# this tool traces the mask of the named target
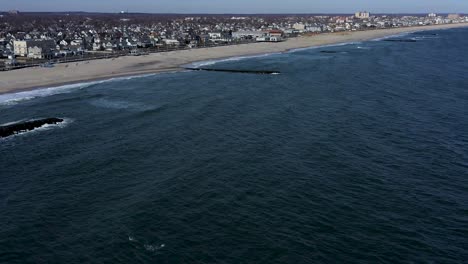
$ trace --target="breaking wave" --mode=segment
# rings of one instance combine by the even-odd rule
[[[187,64],[182,66],[188,68],[198,68],[206,66],[211,66],[219,63],[228,62],[232,62],[244,60],[248,59],[259,58],[267,57],[280,54],[289,53],[293,53],[306,50],[323,48],[328,47],[335,47],[349,45],[353,45],[363,43],[361,42],[346,42],[344,43],[331,44],[327,45],[313,46],[302,48],[292,49],[282,52],[278,52],[259,54],[255,55],[241,56],[232,57],[221,59],[217,59],[200,61]]]
[[[233,62],[248,59],[265,57],[277,54],[281,54],[279,53],[266,53],[264,54],[254,55],[244,56],[240,56],[232,57],[221,59],[208,60],[195,62],[189,64],[183,65],[184,67],[191,68],[197,68],[206,66],[210,66],[218,63],[229,62]]]
[[[134,243],[140,247],[142,246],[145,250],[152,252],[155,252],[165,247],[165,244],[161,244],[157,245],[153,244],[143,243],[138,240],[134,237],[132,236],[128,236],[128,238],[129,242]]]
[[[370,41],[381,41],[387,39],[393,38],[404,37],[414,33],[414,32],[418,32],[417,31],[413,31],[411,32],[407,32],[399,33],[395,34],[382,37],[373,39]]]
[[[158,245],[144,244],[143,246],[147,251],[154,252],[161,249],[165,247],[165,244]]]
[[[77,89],[82,89],[90,87],[99,84],[103,83],[116,81],[129,80],[137,78],[142,78],[152,76],[159,73],[155,73],[153,74],[149,74],[130,76],[123,77],[119,77],[96,81],[78,83],[65,85],[54,87],[42,88],[25,91],[14,93],[0,94],[0,105],[14,105],[20,102],[34,99],[44,97],[60,94],[69,93]]]
[[[36,89],[34,90],[20,92],[16,93],[2,94],[0,96],[0,105],[13,105],[23,101],[29,100],[37,98],[49,96],[53,95],[58,94],[68,93],[75,89],[82,89],[101,82],[89,82],[87,83],[82,83],[66,85],[56,87]]]
[[[351,42],[345,42],[341,43],[331,44],[316,46],[307,47],[294,49],[289,50],[288,53],[293,53],[310,50],[323,48],[332,47],[338,47],[350,45],[357,45],[363,43],[361,42],[357,42],[353,41]]]

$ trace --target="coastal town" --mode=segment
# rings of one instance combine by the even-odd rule
[[[375,15],[368,12],[357,12],[351,15],[191,15],[130,13],[123,11],[115,14],[93,13],[24,13],[17,11],[0,12],[0,70],[10,70],[33,66],[51,67],[57,63],[126,56],[138,56],[150,53],[228,45],[234,45],[258,42],[280,42],[292,37],[338,32],[355,31],[461,23],[468,22],[468,16],[457,14],[397,15]]]

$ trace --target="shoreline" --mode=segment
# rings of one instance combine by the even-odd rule
[[[226,46],[174,51],[162,53],[153,53],[148,55],[136,57],[127,56],[111,59],[94,60],[75,63],[68,63],[58,64],[53,68],[47,68],[35,67],[3,72],[0,72],[0,95],[19,93],[40,89],[56,88],[61,86],[109,80],[116,78],[134,77],[152,74],[184,71],[183,65],[206,62],[215,62],[233,58],[263,56],[285,53],[300,49],[315,48],[330,45],[337,45],[346,43],[368,41],[392,36],[400,34],[424,31],[449,29],[454,28],[468,27],[468,23],[461,23],[457,24],[450,24],[373,30],[349,32],[325,33],[312,36],[303,36],[292,38],[280,43],[256,43]]]
[[[28,92],[36,90],[58,88],[63,86],[72,85],[83,84],[83,85],[92,83],[110,81],[114,79],[134,77],[141,77],[155,74],[176,72],[180,72],[185,69],[178,67],[173,68],[162,68],[158,70],[153,70],[146,72],[134,72],[136,73],[128,72],[122,73],[109,76],[93,77],[86,79],[67,82],[57,82],[51,85],[39,86],[20,88],[16,88],[12,91],[8,91],[4,92],[0,90],[0,96],[4,95],[20,93],[24,92]]]

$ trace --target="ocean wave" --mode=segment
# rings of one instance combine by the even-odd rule
[[[417,31],[409,31],[411,32],[396,33],[398,34],[389,35],[382,37],[373,39],[370,41],[381,41],[386,39],[395,38],[403,37],[407,36],[416,32],[419,32]]]
[[[451,30],[451,28],[429,29],[424,29],[420,28],[422,29],[416,29],[412,31],[404,32],[386,36],[379,38],[373,39],[370,41],[379,41],[391,38],[405,37],[416,33],[423,34],[426,32],[436,31],[440,31]],[[422,37],[431,38],[440,38],[437,36],[424,36]]]
[[[437,39],[441,37],[438,36],[418,36],[411,39],[418,40],[433,39]]]
[[[1,124],[0,125],[1,126],[6,126],[11,125],[22,122],[27,121],[26,119],[20,119],[22,120],[18,120],[14,121]]]
[[[165,244],[158,245],[144,244],[143,246],[147,251],[154,252],[159,250],[165,247]]]
[[[350,45],[357,45],[363,43],[361,42],[357,42],[354,41],[350,42],[346,42],[331,44],[322,45],[318,46],[313,46],[301,48],[293,49],[290,50],[286,53],[293,53],[310,50],[325,48],[330,47],[340,47]]]
[[[100,82],[90,82],[86,83],[81,83],[65,85],[56,87],[36,89],[35,90],[25,91],[16,93],[0,94],[0,105],[13,105],[23,101],[29,100],[37,98],[49,96],[53,95],[58,94],[68,93],[75,89],[82,89],[94,85]]]
[[[219,63],[228,62],[232,62],[244,60],[248,59],[268,57],[270,56],[283,54],[286,53],[293,53],[305,50],[316,49],[328,47],[342,46],[349,45],[355,45],[363,42],[344,42],[346,43],[327,44],[329,45],[312,46],[303,48],[291,49],[284,52],[278,52],[259,54],[255,55],[239,56],[231,57],[227,58],[199,61],[183,65],[183,67],[190,68],[198,68],[206,66],[211,66]]]
[[[145,74],[111,78],[103,80],[95,81],[64,85],[55,87],[42,88],[19,92],[14,93],[0,94],[0,106],[4,105],[5,106],[14,105],[24,101],[30,100],[38,98],[67,93],[73,92],[74,90],[87,88],[91,86],[103,83],[141,78],[149,77],[158,75],[163,73],[154,73],[150,74]]]
[[[139,102],[133,102],[121,100],[113,100],[101,98],[101,99],[90,100],[89,103],[95,107],[113,109],[124,109],[146,111],[153,110],[153,108],[152,107]]]
[[[134,243],[139,246],[143,246],[144,249],[151,252],[155,252],[165,247],[167,245],[163,244],[156,245],[154,244],[142,243],[134,237],[132,236],[128,236],[128,238],[129,242]]]
[[[210,66],[216,64],[226,62],[232,62],[255,58],[267,57],[273,55],[282,54],[279,52],[277,53],[268,53],[255,55],[241,56],[231,57],[227,58],[219,59],[208,60],[195,62],[184,65],[183,66],[183,67],[192,68],[198,68],[206,66]]]

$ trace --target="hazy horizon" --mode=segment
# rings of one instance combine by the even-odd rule
[[[370,0],[357,0],[353,1],[337,0],[319,1],[315,3],[305,0],[293,0],[283,3],[278,3],[272,4],[271,1],[263,0],[250,1],[248,0],[239,0],[234,3],[223,0],[214,2],[211,0],[198,0],[195,5],[193,1],[185,0],[161,0],[156,3],[151,0],[116,0],[111,2],[107,1],[84,0],[72,2],[58,2],[55,0],[44,0],[40,1],[30,0],[19,0],[2,4],[1,10],[5,11],[12,10],[17,10],[25,12],[84,12],[115,13],[121,11],[127,11],[133,13],[154,13],[187,14],[191,13],[198,14],[289,14],[312,14],[316,13],[347,14],[365,10],[374,13],[404,13],[421,14],[434,12],[443,13],[468,13],[468,1],[453,0],[449,0],[442,2],[438,0],[428,0],[424,1],[420,0],[384,0],[377,2]]]
[[[90,11],[72,10],[40,11],[25,10],[13,9],[1,10],[0,8],[0,12],[18,11],[21,13],[78,13],[101,14],[119,14],[120,12],[124,12],[127,14],[143,14],[166,15],[243,15],[247,16],[254,15],[353,15],[359,11],[369,11],[365,10],[360,10],[353,12],[310,12],[306,13],[294,12],[287,12],[279,13],[281,12],[261,13],[246,13],[212,12],[204,12],[206,13],[198,12],[142,12],[135,11],[133,12],[129,10],[121,10],[116,12],[104,11]],[[370,12],[371,14],[378,15],[426,15],[431,13],[435,13],[440,15],[457,14],[464,15],[468,14],[468,12],[402,12]]]

